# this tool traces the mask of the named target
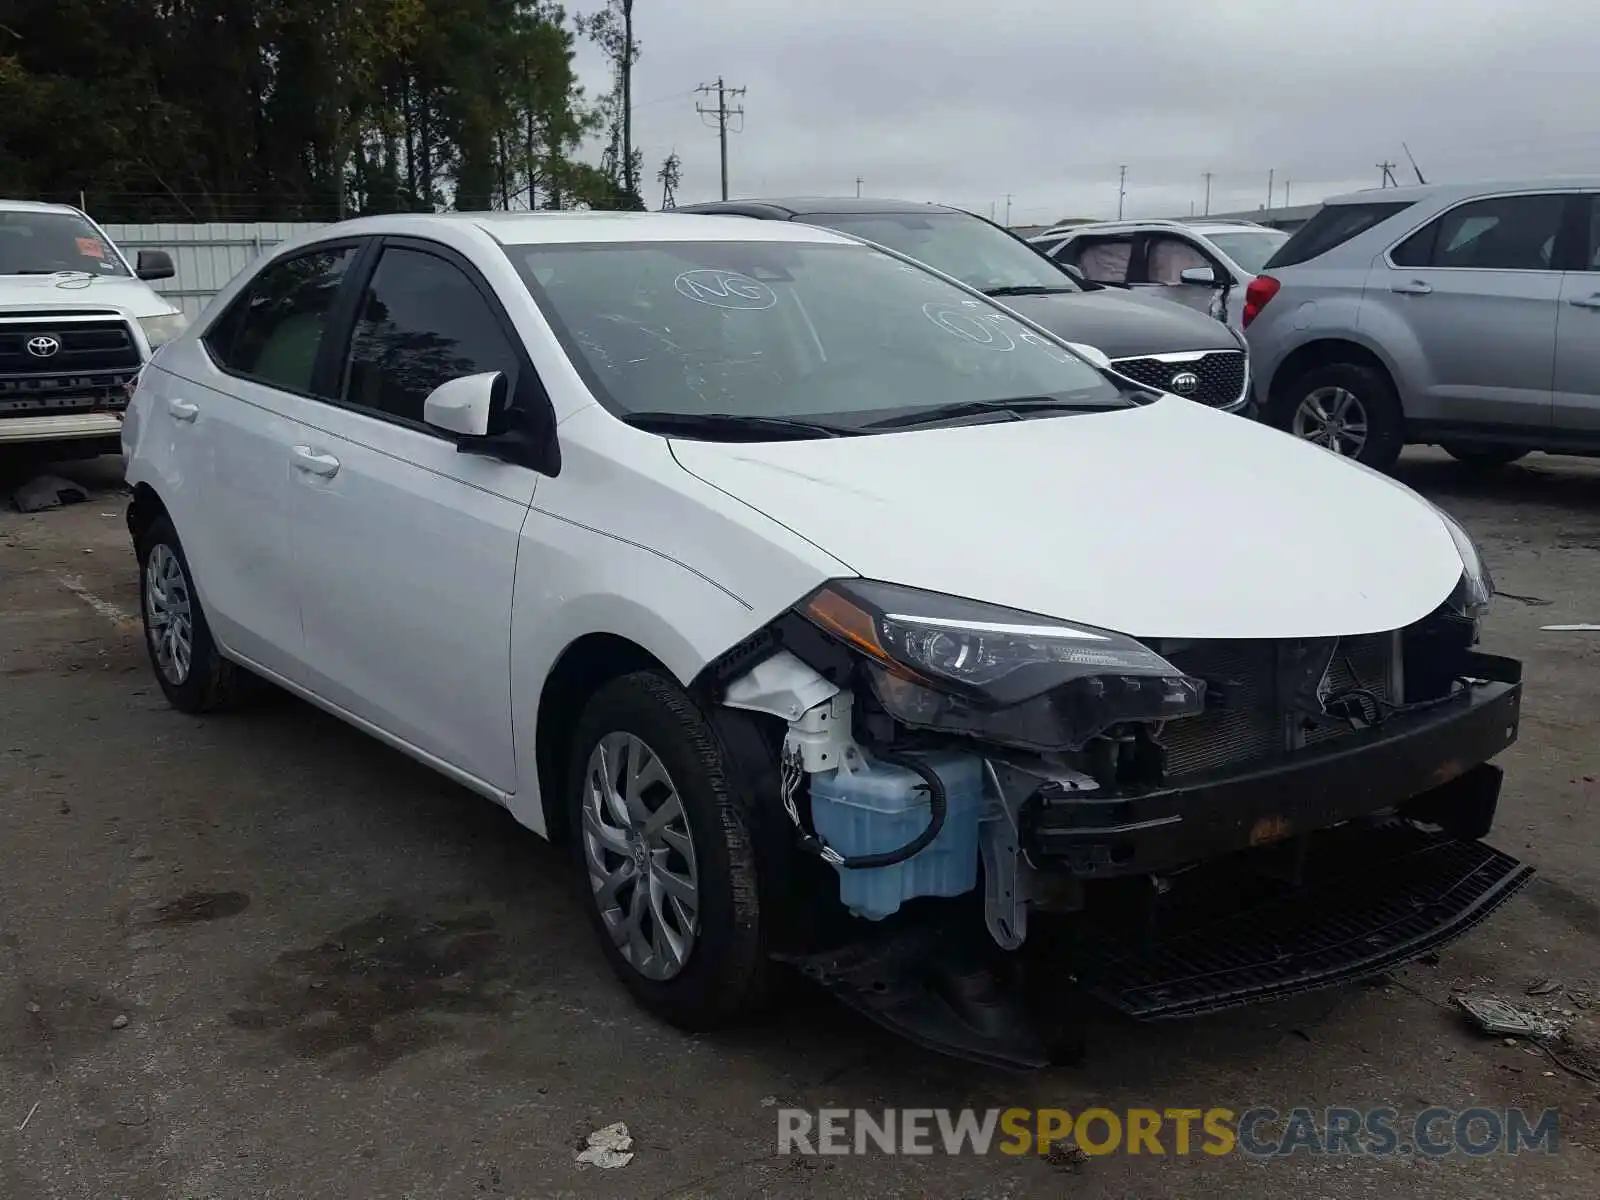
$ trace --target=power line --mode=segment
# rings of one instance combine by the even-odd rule
[[[702,85],[695,89],[696,93],[716,94],[718,104],[713,108],[696,103],[696,111],[703,117],[714,116],[720,144],[721,178],[721,198],[725,201],[729,198],[728,177],[728,137],[730,116],[739,117],[741,122],[745,112],[742,105],[730,110],[727,104],[728,97],[740,97],[748,91],[745,87],[727,88],[723,79],[720,75],[714,85]]]

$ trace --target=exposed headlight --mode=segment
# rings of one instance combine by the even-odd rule
[[[1054,750],[1076,750],[1117,723],[1160,721],[1197,714],[1204,708],[1204,686],[1134,639],[1112,631],[886,583],[850,580],[830,582],[797,607],[808,620],[867,657],[873,689],[887,712],[906,725],[964,733],[1007,744]]]
[[[1446,602],[1449,607],[1464,616],[1476,619],[1485,613],[1494,594],[1494,582],[1475,542],[1467,531],[1449,514],[1434,506],[1454,541],[1463,565],[1463,574],[1455,589]]]
[[[175,338],[187,328],[188,318],[180,311],[138,318],[142,331],[153,350]]]

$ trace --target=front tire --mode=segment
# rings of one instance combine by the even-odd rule
[[[724,761],[724,749],[694,702],[668,676],[647,670],[606,683],[588,702],[577,727],[567,779],[571,840],[582,884],[584,906],[613,971],[645,1007],[678,1027],[699,1031],[731,1024],[758,1009],[767,998],[770,967],[764,945],[755,851],[745,808]]]
[[[197,714],[231,707],[247,697],[256,681],[246,671],[224,658],[218,650],[203,612],[184,550],[169,519],[163,515],[141,534],[136,545],[140,574],[140,604],[146,648],[158,682],[169,703],[182,712]]]
[[[1445,442],[1440,447],[1453,458],[1465,465],[1482,470],[1492,470],[1509,465],[1525,457],[1530,450],[1504,445]]]
[[[1404,420],[1399,400],[1388,378],[1379,369],[1352,362],[1336,362],[1314,367],[1288,385],[1274,403],[1273,423],[1293,435],[1379,470],[1387,470],[1394,465],[1404,444]]]

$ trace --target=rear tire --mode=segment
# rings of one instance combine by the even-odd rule
[[[756,852],[747,817],[747,798],[738,795],[720,743],[701,711],[674,681],[655,670],[626,675],[603,686],[587,703],[574,736],[566,783],[571,842],[586,911],[612,969],[643,1006],[678,1027],[699,1032],[731,1024],[761,1009],[769,998],[770,964],[765,948],[757,884]]]
[[[1404,445],[1404,420],[1401,406],[1391,382],[1381,370],[1346,360],[1314,367],[1284,387],[1272,402],[1269,419],[1276,427],[1381,471],[1392,467]]]
[[[1440,447],[1453,458],[1467,466],[1485,470],[1492,470],[1509,465],[1525,457],[1530,450],[1505,445],[1444,442]]]
[[[172,707],[195,715],[235,707],[258,694],[266,685],[219,653],[207,623],[182,546],[169,519],[162,515],[141,533],[136,545],[140,583],[140,604],[145,645],[158,683]]]

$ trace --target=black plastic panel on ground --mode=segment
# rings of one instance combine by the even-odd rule
[[[1532,869],[1485,844],[1399,827],[1387,836],[1392,853],[1352,860],[1350,873],[1328,879],[1227,918],[1134,946],[1126,936],[1094,939],[1084,946],[1079,977],[1097,997],[1139,1019],[1187,1017],[1369,977],[1414,959],[1461,936],[1524,886],[1533,875]]]

